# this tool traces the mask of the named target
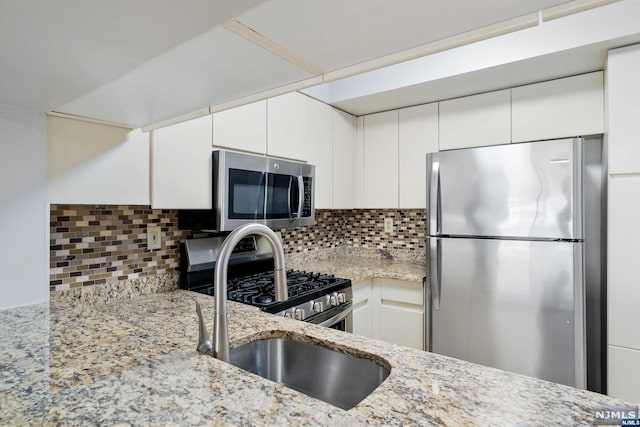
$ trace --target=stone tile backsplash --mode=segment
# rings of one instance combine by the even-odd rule
[[[180,243],[191,234],[177,229],[177,210],[154,210],[148,206],[126,205],[60,205],[51,205],[50,220],[50,291],[61,291],[95,285],[113,284],[125,281],[136,283],[152,276],[161,276],[164,283],[169,278],[176,281],[180,260]],[[426,256],[426,222],[424,209],[356,209],[352,210],[317,210],[315,226],[287,229],[280,229],[287,254],[311,253],[319,249],[349,247],[369,253],[378,252],[385,256],[396,253],[411,254],[412,258],[420,260]],[[146,244],[146,227],[150,224],[159,225],[161,229],[162,249],[149,251]],[[393,217],[394,227],[392,233],[384,233],[384,217]]]

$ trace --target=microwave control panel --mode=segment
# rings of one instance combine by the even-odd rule
[[[304,186],[304,197],[302,217],[307,217],[311,216],[312,200],[312,179],[308,177],[303,178]]]

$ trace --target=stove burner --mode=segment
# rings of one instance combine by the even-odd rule
[[[261,295],[257,297],[256,297],[255,301],[258,303],[263,304],[267,304],[272,302],[275,300],[269,295]]]

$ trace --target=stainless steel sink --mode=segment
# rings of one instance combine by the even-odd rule
[[[235,366],[346,410],[351,409],[378,387],[389,376],[390,370],[370,360],[332,350],[316,344],[312,344],[288,338],[270,338],[251,342],[231,350],[230,355],[230,363]]]

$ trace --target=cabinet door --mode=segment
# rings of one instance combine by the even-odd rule
[[[267,101],[264,100],[213,114],[213,146],[251,152],[262,154],[266,154],[267,128]]]
[[[608,350],[608,395],[617,398],[632,402],[640,402],[640,389],[638,385],[640,381],[640,351],[631,349],[613,346],[609,345]],[[632,329],[637,331],[637,327]]]
[[[364,116],[364,208],[398,208],[398,110]]]
[[[604,105],[603,72],[596,72],[587,74],[518,87],[512,89],[512,142],[530,141],[604,133]]]
[[[640,44],[635,45],[609,51],[607,66],[607,98],[608,120],[608,159],[609,174],[640,173],[640,144],[637,139],[640,134],[640,81],[637,76],[640,68]]]
[[[306,139],[308,146],[308,162],[315,166],[315,209],[331,209],[333,196],[332,162],[333,158],[332,137],[332,108],[328,105],[311,98],[307,98],[307,135]]]
[[[640,300],[640,265],[637,260],[640,252],[640,228],[638,224],[638,212],[640,208],[640,176],[618,175],[609,176],[608,227],[608,261],[607,265],[608,275],[608,343],[617,346],[631,348],[640,350],[640,334],[637,329],[640,324],[640,312],[637,305]]]
[[[150,200],[149,183],[149,134],[138,131],[58,117],[47,117],[47,168],[50,203],[71,204],[139,204],[148,205]]]
[[[212,205],[212,115],[154,130],[152,136],[152,183],[151,188],[153,208],[168,209],[211,209]]]
[[[510,91],[508,89],[439,102],[439,150],[445,150],[481,146],[508,144],[511,140],[511,116]]]
[[[353,295],[353,332],[354,334],[371,338],[373,337],[372,327],[373,321],[372,287],[371,280],[366,280],[352,285]]]
[[[426,153],[438,152],[438,103],[433,103],[399,110],[399,208],[426,208]]]
[[[268,99],[267,102],[267,153],[272,156],[287,158],[304,161],[308,159],[307,136],[307,97],[297,92],[291,93]]]
[[[356,207],[355,185],[356,175],[354,166],[356,161],[355,154],[355,144],[356,128],[355,117],[347,113],[332,108],[333,124],[333,201],[333,209],[352,209]]]
[[[418,283],[389,279],[374,279],[374,293],[378,307],[377,313],[374,312],[374,332],[374,337],[390,342],[422,350],[424,349],[424,310],[423,287],[422,283]]]

